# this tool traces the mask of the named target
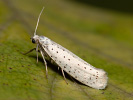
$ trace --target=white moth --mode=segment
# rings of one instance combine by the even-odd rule
[[[39,15],[37,23],[35,30],[34,35],[31,39],[32,39],[32,43],[36,43],[37,45],[36,49],[37,53],[37,63],[38,61],[38,47],[43,58],[45,66],[46,66],[46,77],[48,72],[47,67],[47,63],[45,59],[45,57],[47,57],[52,61],[54,62],[60,67],[65,80],[66,82],[65,74],[64,76],[64,71],[77,80],[82,83],[93,88],[98,89],[104,89],[106,87],[108,78],[106,72],[104,70],[96,68],[89,64],[85,61],[80,58],[65,48],[58,44],[54,42],[48,38],[44,36],[40,36],[36,35],[36,32],[38,25],[41,14],[44,8],[44,6],[40,14]],[[28,53],[34,50],[35,48],[27,52]]]

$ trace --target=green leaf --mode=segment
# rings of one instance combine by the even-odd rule
[[[56,0],[56,2],[53,0],[48,1],[34,0],[1,0],[0,3],[0,100],[53,100],[133,100],[133,39],[133,28],[132,30],[133,22],[133,16],[127,14],[104,10],[99,8],[88,6],[74,2],[66,0]],[[99,90],[91,88],[80,83],[70,78],[70,76],[65,73],[67,79],[68,85],[65,82],[62,75],[60,70],[58,70],[56,65],[52,64],[48,60],[48,78],[46,78],[46,72],[41,55],[39,55],[39,61],[40,62],[36,63],[36,53],[35,51],[27,55],[23,55],[22,52],[26,52],[36,47],[31,43],[30,38],[33,35],[37,20],[39,14],[43,6],[45,6],[44,12],[41,16],[39,26],[37,32],[38,35],[43,35],[47,37],[60,44],[74,53],[89,63],[98,68],[104,69],[108,74],[108,84],[107,88],[103,90]]]

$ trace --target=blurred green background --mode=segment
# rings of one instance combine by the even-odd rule
[[[133,5],[132,7],[133,1],[131,0],[98,0],[100,1],[96,0],[69,0],[71,1],[75,1],[89,5],[89,6],[93,6],[102,8],[111,10],[118,11],[126,13],[131,13],[132,15],[133,11]]]
[[[99,0],[101,1],[93,0],[38,0],[0,0],[0,100],[66,100],[133,100],[133,9],[131,0],[123,1]],[[103,69],[108,73],[108,87],[104,90],[97,90],[83,85],[76,81],[72,79],[65,73],[67,80],[69,84],[67,85],[64,80],[60,70],[58,72],[57,66],[52,64],[48,60],[48,79],[46,78],[45,71],[45,67],[41,55],[39,55],[39,64],[36,63],[36,53],[35,51],[27,55],[22,55],[21,52],[26,52],[35,47],[35,45],[31,43],[30,37],[32,37],[34,32],[38,16],[43,6],[46,6],[41,16],[37,34],[46,36],[68,49],[95,67]]]

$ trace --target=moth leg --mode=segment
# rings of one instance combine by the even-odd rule
[[[61,67],[58,67],[58,71],[59,69]]]
[[[34,50],[36,50],[36,48],[34,48],[25,53],[21,53],[24,55],[25,55],[33,51]]]
[[[25,55],[33,51],[34,50],[36,50],[36,48],[34,48],[25,53],[23,53],[21,54]],[[40,52],[40,50],[37,51]]]
[[[46,78],[48,75],[47,64],[47,63],[43,55],[43,53],[40,49],[40,52],[43,58],[46,69]]]
[[[68,82],[66,80],[65,75],[63,69],[61,69],[65,82],[68,84]]]
[[[38,43],[36,47],[37,59],[37,64],[38,62]]]
[[[25,55],[33,51],[34,50],[36,50],[37,54],[37,64],[38,62],[38,52],[40,52],[40,50],[38,50],[38,44],[37,47],[32,49],[25,53],[21,53]]]

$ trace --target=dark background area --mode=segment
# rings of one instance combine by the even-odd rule
[[[106,9],[118,11],[122,12],[127,13],[133,14],[133,0],[74,0],[72,1],[76,1],[80,3],[83,3],[90,6],[91,4],[91,6],[95,6]]]

